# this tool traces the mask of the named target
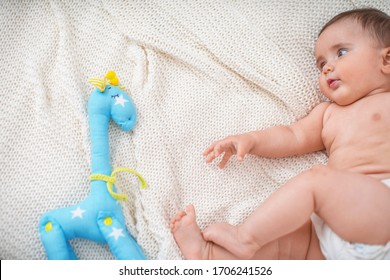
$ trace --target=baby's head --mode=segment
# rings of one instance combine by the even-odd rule
[[[319,33],[318,37],[330,26],[335,23],[340,21],[347,20],[352,20],[361,27],[363,31],[367,32],[378,44],[384,47],[390,47],[390,16],[383,12],[379,10],[372,8],[364,8],[362,9],[357,9],[346,11],[337,15],[325,24]]]
[[[327,23],[320,32],[315,48],[315,56],[317,61],[317,65],[321,72],[319,80],[320,88],[323,94],[330,99],[340,105],[348,105],[368,95],[372,95],[377,93],[390,91],[390,18],[387,14],[375,9],[358,9],[344,12],[336,16]]]

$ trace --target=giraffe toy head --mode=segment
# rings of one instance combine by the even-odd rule
[[[96,87],[89,98],[88,105],[88,111],[90,115],[102,115],[113,119],[119,126],[122,130],[127,131],[132,130],[136,123],[136,109],[130,97],[126,93],[121,85],[119,85],[119,81],[114,71],[109,71],[103,79],[97,78],[93,78],[89,79],[89,82]]]

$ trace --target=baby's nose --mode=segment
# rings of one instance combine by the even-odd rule
[[[323,70],[322,70],[325,75],[333,71],[334,69],[334,67],[332,65],[328,64],[326,64],[323,68]]]

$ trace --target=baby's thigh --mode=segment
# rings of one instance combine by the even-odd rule
[[[324,167],[319,168],[317,167],[309,172],[312,182],[312,189],[315,200],[315,212],[338,234],[346,240],[353,242],[359,242],[379,244],[385,243],[390,240],[390,188],[377,179],[367,175]]]

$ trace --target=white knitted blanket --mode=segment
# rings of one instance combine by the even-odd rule
[[[51,209],[68,206],[82,201],[89,194],[90,156],[90,143],[86,107],[88,96],[93,89],[86,81],[91,77],[102,76],[109,70],[114,70],[136,104],[139,120],[133,133],[125,133],[114,124],[109,127],[112,168],[125,166],[135,169],[145,177],[150,187],[142,191],[132,175],[121,175],[116,185],[120,192],[126,193],[129,198],[123,205],[128,228],[150,259],[180,259],[181,255],[169,230],[169,220],[189,203],[195,204],[201,229],[218,220],[238,224],[282,183],[311,165],[326,162],[325,153],[275,160],[251,157],[240,163],[234,158],[226,168],[220,171],[215,164],[206,165],[201,152],[212,142],[228,135],[292,122],[308,113],[322,98],[317,86],[317,71],[314,64],[313,47],[318,32],[323,24],[334,15],[347,9],[369,5],[390,13],[390,2],[386,0],[342,0],[224,1],[220,0],[200,1],[4,1],[0,1],[1,55],[0,69],[2,74],[0,126],[0,187],[0,259],[46,259],[45,253],[38,234],[38,221],[42,214]],[[113,259],[108,246],[74,239],[71,243],[80,259]]]

